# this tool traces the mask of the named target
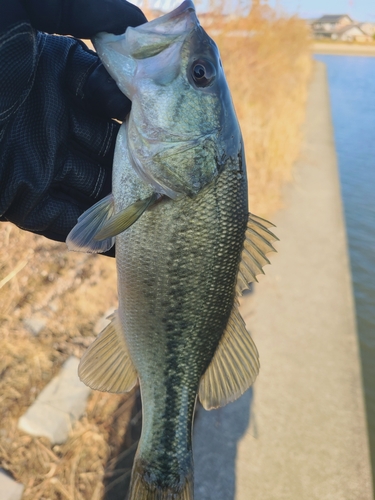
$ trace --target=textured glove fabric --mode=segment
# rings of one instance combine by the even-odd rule
[[[42,4],[73,7],[75,3],[94,6],[104,4],[128,4],[122,0],[80,1],[44,0],[25,1],[17,4],[18,0],[6,1],[12,5],[12,11],[6,10],[6,15],[2,16],[5,2],[0,0],[0,75],[0,220],[8,220],[22,228],[63,242],[82,212],[111,191],[111,175],[115,140],[119,124],[110,118],[123,119],[130,109],[130,102],[121,94],[95,54],[80,41],[70,37],[48,35],[36,30],[28,18],[40,28],[65,31],[82,36],[89,36],[110,26],[100,27],[94,23],[91,32],[87,24],[83,26],[69,26],[62,9],[57,17],[42,16],[38,21],[32,14],[38,5],[44,16]],[[118,32],[124,31],[129,24],[124,18],[124,10]],[[138,21],[144,22],[145,18],[137,8]],[[44,25],[47,20],[52,24]]]
[[[116,34],[122,34],[127,26],[137,26],[146,22],[146,18],[138,7],[124,0],[24,0],[23,2],[25,9],[32,24],[36,29],[50,33],[69,34],[79,38],[91,38],[100,31],[104,31]]]

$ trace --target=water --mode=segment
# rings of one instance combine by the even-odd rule
[[[358,329],[369,431],[373,473],[375,478],[375,57],[316,55],[316,59],[322,61],[327,65],[336,150],[338,158],[340,176],[348,238]]]

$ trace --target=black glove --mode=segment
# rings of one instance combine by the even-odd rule
[[[36,30],[46,31],[89,38],[101,30],[120,34],[129,26],[135,26],[146,22],[146,18],[137,7],[122,0],[0,0],[0,220],[8,220],[22,228],[63,242],[80,214],[111,191],[112,162],[115,140],[119,124],[110,118],[124,119],[130,108],[130,103],[117,87],[100,62],[97,55],[91,51],[80,41],[70,37],[47,35]]]

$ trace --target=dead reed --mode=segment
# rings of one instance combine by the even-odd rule
[[[103,481],[108,491],[128,481],[130,464],[119,469],[115,467],[116,457],[129,458],[122,448],[130,447],[137,437],[130,430],[139,420],[139,411],[132,408],[137,393],[124,396],[95,393],[91,396],[85,415],[75,426],[67,442],[54,447],[45,439],[31,437],[17,430],[17,422],[42,389],[55,374],[69,355],[80,356],[93,339],[93,326],[108,308],[116,304],[115,267],[111,258],[68,253],[65,246],[22,231],[8,223],[1,223],[0,231],[0,465],[26,486],[23,500],[98,500],[104,496]],[[204,16],[203,23],[219,44],[226,72],[244,136],[248,170],[251,210],[262,216],[267,216],[280,205],[280,194],[283,183],[291,177],[292,166],[299,149],[307,85],[311,65],[307,30],[303,22],[296,18],[279,18],[268,6],[255,3],[248,17],[224,19],[216,16]],[[25,320],[35,316],[45,322],[45,328],[36,336],[29,333]]]
[[[274,11],[265,4],[255,2],[247,18],[211,19],[207,30],[218,34],[214,37],[219,46],[224,67],[240,123],[244,141],[246,155],[249,189],[250,211],[266,217],[281,206],[281,186],[291,178],[293,164],[298,155],[301,142],[301,127],[304,117],[307,87],[312,65],[309,32],[305,22],[295,17],[278,17]]]

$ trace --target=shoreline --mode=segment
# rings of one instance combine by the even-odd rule
[[[375,57],[375,43],[372,45],[364,45],[344,43],[334,42],[329,43],[321,42],[314,42],[312,45],[312,50],[313,54],[321,54],[355,56],[360,56]]]

